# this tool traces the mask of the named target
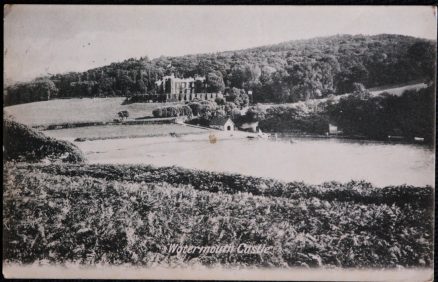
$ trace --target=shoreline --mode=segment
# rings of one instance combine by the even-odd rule
[[[224,140],[235,139],[254,138],[256,139],[260,137],[259,133],[237,130],[230,132],[220,130],[206,127],[183,123],[174,123],[169,119],[161,121],[130,123],[131,122],[118,123],[106,123],[84,124],[60,128],[42,129],[39,130],[44,133],[59,130],[71,129],[79,127],[110,126],[112,125],[117,126],[144,125],[171,124],[186,127],[191,127],[205,130],[205,132],[200,132],[176,133],[172,136],[173,132],[154,134],[139,134],[120,136],[98,137],[61,138],[62,139],[76,142],[121,139],[149,138],[160,137],[166,137],[179,138],[185,136],[196,136],[208,134],[214,134]],[[284,138],[303,138],[322,139],[349,140],[354,141],[375,142],[389,144],[405,144],[420,145],[434,148],[435,144],[431,144],[427,142],[422,142],[404,139],[373,139],[365,136],[337,135],[329,135],[308,133],[290,132],[269,132],[267,131],[263,133],[268,137],[263,139],[272,139],[272,140]],[[200,140],[199,138],[195,138],[194,141]],[[275,133],[276,137],[272,137]]]
[[[222,131],[217,129],[188,125],[175,124],[175,125],[198,128],[204,130],[204,132],[199,132],[177,133],[172,132],[155,134],[153,133],[149,134],[145,134],[121,136],[97,137],[86,137],[76,138],[72,137],[58,138],[72,142],[99,141],[111,140],[130,139],[140,139],[161,138],[166,139],[172,141],[203,141],[201,140],[209,141],[213,143],[217,141],[224,140],[245,139],[249,137],[254,139],[258,137],[258,134],[256,133],[241,131]],[[44,134],[46,134],[46,131],[40,131]],[[48,132],[53,131],[51,130],[47,130]]]
[[[203,139],[208,140],[209,135],[213,134],[217,137],[219,136],[221,140],[245,139],[249,138],[257,140],[258,139],[273,140],[286,138],[311,139],[329,139],[334,140],[357,141],[376,143],[389,144],[417,145],[434,148],[436,144],[430,144],[426,142],[419,142],[403,140],[393,140],[371,139],[365,137],[353,136],[344,136],[340,135],[336,136],[332,135],[312,134],[286,133],[285,132],[277,133],[277,137],[271,137],[269,132],[263,132],[269,135],[267,138],[262,138],[256,133],[241,131],[234,131],[231,133],[214,129],[203,128],[207,132],[191,133],[178,133],[174,136],[172,136],[172,132],[159,134],[153,134],[135,135],[125,136],[103,137],[77,138],[64,138],[62,139],[75,142],[94,141],[122,139],[152,138],[163,137],[168,137],[176,141],[180,140],[180,138],[184,138],[184,141],[199,141]],[[191,137],[200,136],[206,136],[206,138],[199,138],[187,139],[184,137]]]
[[[420,142],[412,141],[404,139],[375,139],[369,138],[365,136],[361,136],[339,135],[331,135],[304,133],[280,132],[276,132],[279,138],[304,138],[327,139],[348,140],[357,141],[376,142],[380,143],[393,144],[411,144],[422,145],[430,147],[434,147],[434,145],[427,142]],[[272,134],[269,132],[264,132],[267,134]]]

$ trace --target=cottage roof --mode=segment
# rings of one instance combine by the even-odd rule
[[[232,122],[230,118],[228,117],[216,117],[211,120],[210,125],[214,125],[221,126],[225,125],[225,124],[229,119]]]

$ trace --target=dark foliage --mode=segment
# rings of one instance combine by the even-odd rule
[[[332,104],[327,107],[327,113],[331,120],[335,121],[343,130],[346,135],[361,135],[375,139],[386,139],[388,135],[402,136],[410,141],[415,137],[423,137],[427,143],[432,143],[434,137],[435,91],[434,87],[429,87],[418,91],[412,90],[407,90],[400,96],[385,94],[373,97],[366,97],[364,98],[359,95],[351,95],[340,99],[339,103]]]
[[[313,134],[325,134],[328,130],[328,124],[333,123],[340,127],[346,136],[361,136],[368,139],[385,140],[390,136],[402,136],[406,141],[411,141],[416,137],[422,137],[426,143],[433,144],[434,137],[435,95],[434,85],[420,90],[407,90],[400,96],[392,95],[385,93],[375,96],[370,95],[366,89],[358,89],[352,94],[341,98],[337,101],[329,99],[325,102],[315,103],[299,103],[288,106],[273,106],[268,108],[259,125],[263,131],[280,132],[291,132]]]
[[[280,132],[318,134],[324,134],[327,132],[329,120],[327,115],[325,112],[318,110],[314,110],[312,107],[305,104],[298,104],[292,107],[284,106],[275,106],[267,109],[264,119],[260,120],[259,126],[263,131],[272,132]]]
[[[19,84],[8,88],[5,100],[6,105],[56,98],[75,97],[100,97],[141,95],[146,93],[154,94],[155,82],[163,76],[173,73],[179,77],[201,75],[207,77],[208,86],[211,91],[236,88],[253,91],[253,102],[294,102],[314,98],[324,97],[331,94],[340,94],[353,91],[353,83],[361,83],[367,88],[421,80],[425,81],[432,80],[434,76],[436,42],[407,36],[383,34],[374,36],[354,35],[344,35],[293,41],[250,49],[207,54],[189,55],[178,57],[162,57],[150,60],[146,57],[138,59],[132,59],[79,73],[56,74],[43,79],[45,83],[33,82]]]
[[[6,262],[33,263],[37,262],[100,264],[125,264],[148,266],[160,264],[173,266],[202,265],[274,267],[324,267],[363,268],[430,267],[433,263],[433,189],[429,187],[413,187],[407,186],[376,188],[365,182],[329,183],[319,186],[309,186],[302,183],[282,183],[274,180],[227,174],[219,174],[175,168],[155,168],[147,166],[79,165],[51,165],[7,164],[4,174],[3,237],[3,257]],[[171,255],[164,248],[174,243],[199,246],[246,243],[273,246],[273,253],[260,255],[226,254],[191,254]]]
[[[157,108],[152,111],[153,115],[155,118],[166,117],[172,117],[185,116],[190,117],[193,115],[192,110],[189,106],[185,105],[175,105],[177,106],[173,106],[161,107]]]
[[[287,183],[267,178],[254,177],[235,174],[207,172],[174,167],[168,167],[156,168],[151,166],[131,165],[108,165],[64,166],[55,165],[38,168],[45,173],[58,175],[100,178],[107,180],[129,181],[149,183],[164,182],[174,185],[183,184],[189,184],[197,190],[226,193],[240,193],[244,192],[262,196],[277,197],[282,197],[294,199],[318,197],[323,200],[352,201],[367,204],[374,203],[379,204],[398,205],[402,206],[409,203],[430,209],[434,206],[431,187],[423,187],[424,189],[412,186],[405,186],[373,187],[370,183],[353,181],[345,184],[331,182],[320,185],[310,185],[300,182],[291,182]]]
[[[18,123],[6,116],[3,121],[3,145],[4,150],[3,152],[4,160],[13,160],[33,162],[37,162],[43,159],[57,160],[59,159],[65,162],[84,162],[84,157],[81,151],[73,144],[66,141],[62,141],[47,137],[40,133],[32,130],[26,126]]]

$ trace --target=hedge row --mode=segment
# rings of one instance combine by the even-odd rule
[[[193,115],[192,111],[190,107],[186,105],[178,105],[176,106],[161,107],[153,110],[153,116],[157,118],[160,117],[168,117],[187,116],[191,116]]]

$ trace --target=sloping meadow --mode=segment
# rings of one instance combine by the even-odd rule
[[[51,263],[126,264],[147,266],[158,265],[202,265],[300,267],[428,267],[432,266],[433,242],[433,188],[405,186],[378,188],[364,182],[332,183],[316,186],[229,174],[221,174],[167,167],[95,165],[52,164],[48,165],[7,163],[4,170],[3,229],[4,260],[10,262],[30,263],[46,261]],[[200,254],[182,254],[168,253],[170,244],[201,246],[238,245],[244,243],[252,245],[264,244],[272,248],[272,252],[261,254],[224,253]]]

